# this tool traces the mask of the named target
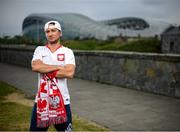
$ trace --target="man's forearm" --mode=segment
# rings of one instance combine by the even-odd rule
[[[36,60],[32,62],[32,71],[38,72],[41,73],[46,73],[51,72],[57,70],[59,70],[59,66],[55,65],[51,65],[45,64],[40,60]]]
[[[48,73],[53,71],[58,70],[58,66],[52,65],[42,64],[44,65],[42,65],[38,68],[37,72],[42,73]]]
[[[75,66],[73,65],[67,65],[65,66],[60,66],[58,71],[56,75],[57,78],[73,78],[75,70]]]

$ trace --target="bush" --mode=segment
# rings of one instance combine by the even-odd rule
[[[17,35],[13,37],[7,36],[2,37],[4,38],[0,38],[0,43],[3,44],[20,44],[35,45],[42,45],[43,43],[42,42],[38,42],[35,40],[29,38],[25,36],[21,36]]]
[[[61,42],[62,44],[72,49],[85,50],[106,50],[123,51],[127,51],[144,52],[149,52],[160,53],[161,51],[161,47],[160,42],[161,41],[156,38],[143,38],[134,40],[128,41],[125,40],[120,42],[115,42],[115,38],[113,39],[112,39],[105,41],[93,39],[89,40],[65,40],[67,41],[61,40]],[[4,38],[0,38],[0,43],[5,44],[19,44],[36,45],[44,45],[44,43],[42,42],[38,42],[34,40],[28,38],[24,36],[15,36],[12,38],[9,36],[5,36]]]

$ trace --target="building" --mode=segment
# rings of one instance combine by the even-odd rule
[[[169,27],[162,33],[161,38],[161,44],[162,52],[165,53],[180,53],[180,26],[176,27],[177,26],[171,26]]]
[[[154,21],[145,20],[141,18],[130,17],[113,19],[112,20],[96,21],[86,16],[80,14],[70,13],[54,13],[52,14],[32,14],[28,16],[24,19],[22,29],[23,35],[39,41],[45,40],[43,29],[45,23],[50,20],[56,20],[60,22],[62,27],[63,33],[63,39],[90,39],[92,38],[100,40],[106,40],[109,38],[120,36],[137,37],[141,36],[144,37],[148,37],[158,35],[159,35],[170,25],[167,23],[165,23]]]

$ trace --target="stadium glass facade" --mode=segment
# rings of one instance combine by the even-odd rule
[[[98,21],[93,20],[85,16],[80,14],[68,13],[60,13],[56,14],[33,14],[28,16],[24,19],[22,28],[23,34],[24,35],[36,40],[40,41],[45,40],[45,37],[43,28],[45,23],[50,20],[56,20],[60,22],[62,28],[63,38],[64,39],[90,39],[92,38],[102,40],[106,40],[111,37],[125,36],[132,37],[143,36],[147,37],[156,35],[160,35],[169,25],[170,24],[156,22],[154,21],[148,21],[140,18],[130,17],[114,19],[110,20]]]

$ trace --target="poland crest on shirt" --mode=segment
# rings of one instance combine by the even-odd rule
[[[57,54],[57,60],[60,61],[64,61],[65,57],[65,54]]]

